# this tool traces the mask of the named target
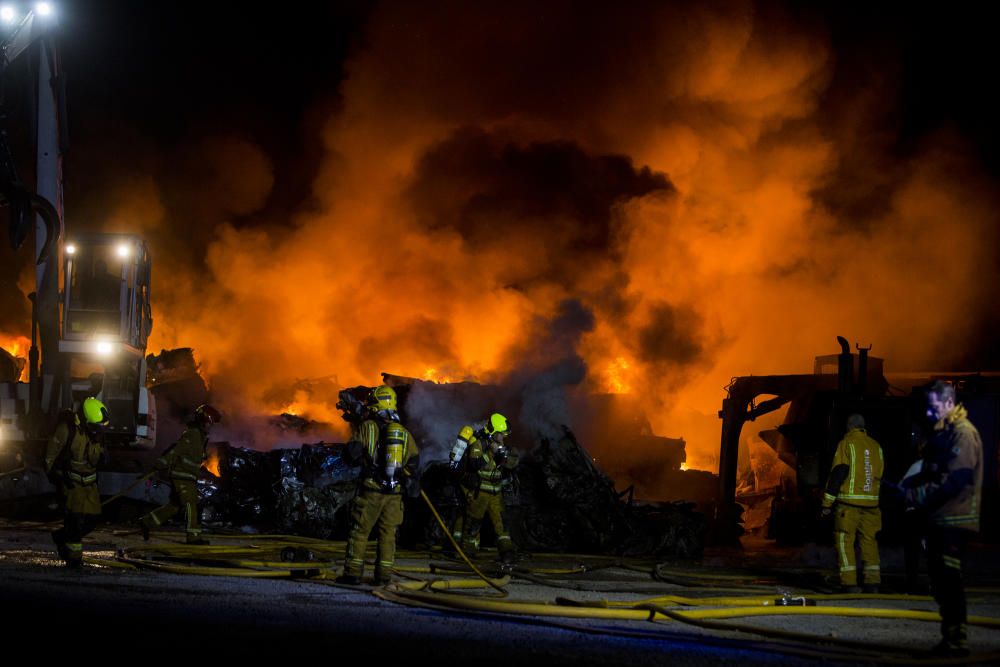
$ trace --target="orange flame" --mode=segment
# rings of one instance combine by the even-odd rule
[[[30,340],[23,336],[10,336],[0,335],[0,347],[8,352],[16,358],[24,359],[25,363],[18,380],[23,381],[27,381],[27,359],[30,348]]]
[[[607,365],[606,376],[606,388],[608,392],[617,394],[630,393],[631,389],[630,385],[627,380],[628,373],[631,365],[625,357],[617,357]]]
[[[208,457],[202,466],[215,477],[221,477],[220,470],[220,459],[217,448],[212,447],[209,451]]]
[[[330,422],[337,423],[340,419],[340,413],[321,401],[314,400],[306,391],[295,391],[292,401],[279,408],[278,412],[285,413],[295,416],[320,422]]]
[[[992,263],[996,205],[975,158],[943,135],[903,166],[867,140],[888,101],[873,87],[848,107],[834,109],[825,96],[836,62],[828,36],[791,16],[761,17],[748,2],[737,13],[703,8],[638,10],[615,17],[617,30],[636,25],[629,53],[648,53],[644,67],[622,70],[615,40],[574,42],[591,30],[562,31],[558,48],[587,54],[585,69],[573,58],[551,59],[554,27],[603,25],[604,14],[550,12],[543,22],[528,5],[507,10],[502,21],[476,3],[458,3],[444,16],[401,2],[374,13],[364,47],[353,56],[336,114],[316,134],[327,154],[312,184],[316,202],[292,217],[280,234],[255,226],[220,224],[196,230],[206,256],[193,255],[153,177],[130,186],[137,196],[121,199],[108,224],[127,219],[158,238],[157,259],[172,277],[156,290],[152,348],[194,345],[215,397],[274,412],[273,388],[292,386],[296,378],[336,375],[341,385],[376,384],[381,370],[443,382],[459,377],[500,378],[524,357],[539,334],[535,322],[552,320],[564,300],[576,300],[594,315],[593,327],[563,348],[581,356],[592,373],[587,388],[620,393],[640,390],[653,433],[686,439],[689,468],[717,469],[720,427],[717,411],[733,375],[809,372],[813,355],[830,352],[835,335],[872,342],[899,367],[917,367],[929,357],[946,366],[942,342],[969,335],[988,290],[978,267]],[[617,198],[608,235],[616,252],[574,256],[559,248],[588,248],[594,238],[578,235],[577,210],[533,206],[534,190],[524,205],[501,206],[536,146],[572,146],[581,162],[625,155],[635,168],[668,176],[676,192]],[[264,151],[246,140],[207,144],[206,214],[198,220],[261,212],[274,183],[274,169]],[[818,193],[835,186],[840,164],[864,169],[842,189],[870,180],[891,191],[864,221],[850,221]],[[285,411],[340,423],[329,404],[277,391]],[[929,302],[949,310],[915,321],[897,314]],[[541,77],[511,77],[542,62],[554,66]],[[448,141],[474,151],[433,152]],[[474,128],[490,140],[475,143],[464,128]],[[498,44],[519,44],[499,58]]]

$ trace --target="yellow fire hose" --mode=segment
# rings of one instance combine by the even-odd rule
[[[399,582],[393,585],[399,588],[407,590],[456,590],[481,589],[493,584],[477,579],[461,579],[459,580],[435,580],[427,581],[419,580],[404,582]],[[496,585],[503,586],[509,584],[510,578],[506,576],[493,581]]]
[[[577,619],[626,620],[674,620],[714,630],[746,632],[773,638],[814,644],[826,643],[866,652],[866,659],[876,662],[911,664],[918,662],[912,657],[901,660],[883,656],[887,653],[913,654],[910,648],[807,634],[740,624],[721,623],[717,620],[754,616],[779,616],[798,615],[860,617],[915,620],[940,622],[940,615],[934,612],[868,608],[838,607],[733,607],[729,608],[675,611],[655,605],[642,605],[621,609],[573,606],[563,607],[533,602],[519,602],[488,600],[438,593],[430,593],[395,587],[374,591],[375,595],[388,601],[431,608],[439,610],[571,618]],[[970,615],[969,624],[996,629],[1000,627],[1000,619]],[[1000,654],[972,656],[972,661],[995,660]],[[919,660],[924,664],[936,664],[937,661]],[[827,659],[836,659],[834,655],[826,654]],[[580,629],[572,626],[562,626],[571,629]],[[842,657],[859,657],[855,654]]]
[[[775,606],[773,595],[698,597],[666,595],[634,601],[579,601],[556,597],[555,602],[492,600],[458,593],[489,588],[506,592],[510,577],[494,580],[477,571],[478,579],[436,579],[399,582],[372,592],[387,601],[448,611],[525,615],[543,619],[597,619],[615,621],[677,621],[716,631],[748,633],[769,639],[762,649],[816,657],[850,660],[862,657],[868,662],[892,664],[939,664],[933,661],[913,657],[913,648],[888,645],[722,621],[759,616],[828,616],[897,619],[940,622],[938,613],[927,611],[825,606]],[[87,557],[87,563],[123,568],[146,568],[169,573],[271,578],[292,578],[329,585],[334,574],[328,561],[287,562],[275,560],[268,555],[287,546],[303,544],[299,539],[268,535],[263,545],[195,546],[171,543],[129,550],[115,561]],[[630,633],[625,629],[559,626],[578,631],[627,636],[657,637],[648,633]],[[201,560],[200,566],[138,558],[138,554],[160,554],[167,558]],[[1000,619],[972,615],[967,621],[973,626],[1000,629]],[[342,544],[309,540],[315,552],[342,552]],[[810,600],[827,601],[877,598],[864,595],[812,595]],[[878,595],[878,600],[929,601],[928,596]],[[582,571],[580,567],[526,569],[526,571],[560,572],[571,576]],[[434,572],[434,567],[399,567],[401,576],[408,572]],[[979,662],[998,659],[1000,655],[977,655],[970,659]],[[837,654],[831,649],[816,649],[816,645],[834,646],[848,652]],[[673,605],[700,608],[679,610],[666,608]],[[773,642],[797,642],[793,646]]]
[[[611,608],[625,608],[643,605],[713,606],[747,606],[751,605],[770,606],[782,606],[775,604],[775,596],[741,596],[696,598],[672,595],[668,595],[635,601],[618,601],[602,600],[580,601],[557,597],[557,603],[566,605]],[[809,594],[807,599],[815,601],[840,601],[864,599],[911,601],[934,601],[930,596],[918,596],[898,594],[878,594],[877,596],[861,594]]]
[[[420,494],[430,509],[437,522],[457,552],[474,573],[496,590],[503,596],[507,596],[508,592],[502,585],[498,585],[479,570],[472,562],[464,552],[453,536],[426,493],[421,489]]]

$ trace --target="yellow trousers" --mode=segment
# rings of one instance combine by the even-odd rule
[[[834,508],[834,535],[838,558],[840,581],[843,586],[858,586],[857,565],[855,555],[855,541],[860,542],[861,559],[863,567],[863,580],[865,585],[876,585],[880,583],[880,566],[879,551],[876,536],[881,529],[881,514],[878,507],[863,507],[837,503]]]
[[[375,566],[376,579],[388,577],[393,567],[396,544],[396,530],[403,523],[404,508],[401,494],[386,494],[364,488],[353,501],[351,516],[352,521],[347,544],[344,574],[361,577],[363,573],[365,553],[369,536],[377,522],[378,528],[377,558]]]

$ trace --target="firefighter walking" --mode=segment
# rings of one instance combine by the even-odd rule
[[[418,449],[411,434],[399,421],[396,393],[390,386],[382,385],[373,390],[369,402],[369,417],[360,424],[354,432],[345,452],[345,458],[350,463],[359,462],[362,466],[359,491],[351,506],[351,524],[347,544],[343,574],[336,580],[340,583],[356,585],[361,583],[368,539],[374,527],[378,526],[377,553],[374,575],[375,584],[388,584],[394,563],[397,529],[402,523],[404,514],[403,493],[405,478],[414,476],[419,458]]]
[[[222,420],[222,414],[210,405],[201,405],[196,410],[193,419],[178,441],[157,460],[155,468],[168,474],[172,488],[170,501],[140,519],[140,526],[145,540],[149,540],[150,530],[158,527],[183,510],[185,517],[185,536],[187,544],[204,545],[210,543],[202,537],[198,506],[199,495],[197,485],[198,473],[207,457],[208,434],[212,426]]]
[[[847,432],[837,446],[822,503],[823,516],[834,515],[834,529],[841,587],[847,592],[877,593],[881,580],[879,549],[877,539],[882,523],[879,501],[880,485],[884,469],[884,461],[881,445],[866,434],[864,417],[853,413],[847,419]],[[855,539],[859,542],[863,569],[863,589],[859,588],[855,550]]]
[[[78,413],[65,412],[47,445],[45,460],[45,468],[57,486],[63,502],[65,514],[63,527],[51,533],[58,553],[68,567],[80,567],[83,563],[82,538],[93,530],[101,513],[101,504],[97,481],[97,466],[101,459],[104,451],[102,440],[104,430],[110,423],[110,415],[103,403],[96,398],[90,397],[83,400]]]
[[[456,542],[462,545],[463,550],[474,553],[478,550],[479,536],[483,519],[488,515],[497,537],[497,549],[501,562],[509,564],[514,562],[514,546],[509,534],[505,528],[502,515],[503,507],[502,489],[504,472],[514,470],[519,458],[505,446],[504,438],[509,435],[509,425],[504,415],[494,412],[487,420],[462,428],[451,451],[450,462],[452,469],[462,471],[461,482],[466,502],[464,517],[457,518],[453,534]]]

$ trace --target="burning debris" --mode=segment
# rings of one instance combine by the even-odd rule
[[[0,383],[12,383],[18,381],[22,374],[27,362],[25,358],[18,356],[4,348],[0,346]]]
[[[537,551],[572,551],[656,556],[666,558],[697,558],[701,553],[706,522],[690,503],[637,504],[631,492],[619,493],[610,477],[602,471],[566,425],[559,425],[561,437],[549,439],[523,430],[511,442],[522,452],[521,463],[504,480],[503,496],[510,533],[519,548]],[[349,524],[348,505],[356,492],[360,468],[346,463],[343,444],[321,442],[294,449],[280,449],[264,452],[222,444],[216,446],[217,474],[199,484],[204,499],[202,518],[209,525],[279,531],[316,537],[344,539]],[[500,389],[471,383],[444,385],[388,375],[384,377],[397,385],[403,421],[421,434],[423,451],[432,452],[421,468],[420,486],[447,520],[453,523],[464,511],[464,499],[457,475],[445,464],[446,438],[452,439],[459,428],[445,429],[431,409],[479,402],[482,408]],[[447,546],[448,542],[414,487],[405,496],[406,516],[400,542],[414,546]],[[345,420],[354,424],[364,416],[369,387],[353,387],[341,391],[339,405]],[[277,420],[291,430],[304,425],[305,420],[282,414]],[[435,395],[451,397],[455,402],[435,400]],[[486,531],[484,543],[496,538]]]
[[[209,525],[239,527],[249,526],[258,529],[329,538],[343,532],[345,516],[341,511],[354,496],[359,468],[346,466],[342,458],[343,445],[304,444],[300,449],[287,449],[262,452],[230,446],[224,443],[216,446],[217,472],[208,479],[203,478],[199,486],[204,500],[202,518]]]

